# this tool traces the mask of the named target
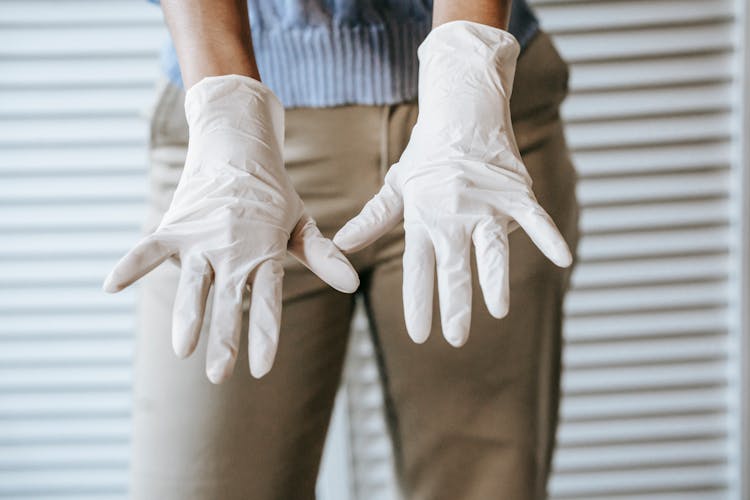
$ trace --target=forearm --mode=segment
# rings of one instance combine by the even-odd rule
[[[253,53],[246,0],[160,0],[167,25],[175,45],[185,87],[189,88],[204,77],[236,74],[260,79]]]
[[[466,0],[462,1],[448,0],[435,0],[433,8],[433,28],[445,23],[452,21],[461,20],[471,21],[507,30],[511,8],[511,0]]]

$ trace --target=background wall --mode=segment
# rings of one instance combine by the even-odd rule
[[[736,208],[742,195],[739,117],[744,24],[742,0],[536,0],[537,13],[572,66],[571,95],[564,108],[569,140],[581,177],[579,196],[583,206],[581,260],[567,305],[563,419],[551,490],[555,500],[739,500],[740,418],[738,271],[741,232]],[[158,47],[164,33],[158,9],[143,2],[120,0],[0,0],[0,498],[69,499],[124,499],[127,479],[133,293],[107,297],[98,290],[109,267],[137,237],[146,184],[145,169],[146,112],[152,93]],[[360,499],[394,498],[389,444],[383,431],[380,395],[365,326],[359,318],[320,485],[323,499]]]
[[[126,490],[129,431],[131,341],[134,327],[132,291],[115,298],[100,292],[101,280],[111,265],[136,238],[144,210],[146,122],[141,115],[151,99],[158,49],[164,32],[159,10],[140,1],[18,1],[0,1],[0,498],[101,500],[124,498]]]

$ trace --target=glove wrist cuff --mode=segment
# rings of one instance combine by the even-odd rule
[[[267,135],[271,130],[280,147],[283,143],[284,131],[284,109],[282,103],[268,87],[256,79],[240,75],[206,76],[188,90],[185,97],[185,112],[191,135],[196,132],[202,135],[218,129],[228,129],[240,131],[252,135]]]
[[[423,85],[440,85],[442,80],[454,79],[459,74],[462,78],[486,83],[492,86],[500,86],[500,90],[509,98],[512,87],[516,63],[520,50],[520,46],[514,36],[507,31],[471,21],[454,21],[435,27],[418,49],[420,65],[420,98],[423,93]]]

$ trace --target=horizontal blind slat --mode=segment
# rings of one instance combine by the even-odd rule
[[[70,24],[99,26],[103,23],[107,24],[120,23],[137,23],[137,26],[160,26],[162,21],[160,9],[156,6],[148,8],[132,8],[133,0],[108,0],[104,2],[98,1],[76,0],[65,0],[65,8],[59,8],[60,1],[55,0],[4,0],[0,5],[0,25],[8,26],[21,25],[21,27],[34,26],[41,24],[53,26],[57,24]]]
[[[592,32],[560,33],[555,38],[555,42],[568,61],[574,64],[593,61],[620,59],[678,56],[711,51],[717,52],[735,50],[735,40],[732,35],[732,23],[727,21],[706,24],[652,28],[639,28],[628,30],[609,32]]]
[[[691,24],[729,20],[734,17],[735,3],[729,0],[722,0],[691,2],[686,7],[685,2],[677,2],[666,0],[631,0],[623,2],[587,2],[564,4],[539,5],[537,14],[545,19],[544,28],[553,33],[573,32],[578,33],[592,30],[599,31],[652,26]]]

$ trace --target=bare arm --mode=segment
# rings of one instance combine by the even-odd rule
[[[246,0],[162,0],[162,6],[167,24],[175,45],[186,89],[204,77],[231,74],[238,74],[260,79],[252,48]],[[452,0],[435,0],[433,11],[433,27],[455,20],[468,20],[504,29],[508,28],[511,0],[479,0],[456,2]]]
[[[507,31],[511,8],[511,0],[473,0],[469,1],[441,0],[435,0],[433,8],[433,28],[445,23],[458,20],[472,21],[502,29]]]
[[[253,52],[247,8],[247,0],[160,0],[167,25],[175,45],[185,87],[189,88],[204,77],[237,74],[260,79]]]

